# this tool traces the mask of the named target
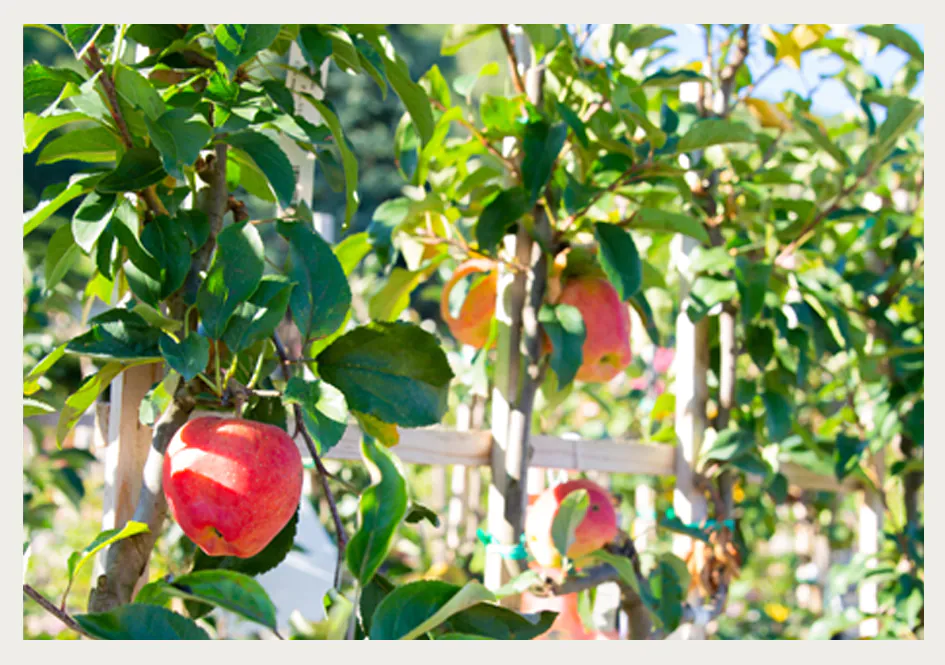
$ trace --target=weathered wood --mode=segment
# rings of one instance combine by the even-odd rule
[[[102,530],[119,528],[133,517],[141,489],[143,468],[149,452],[152,438],[152,429],[141,424],[139,418],[139,405],[144,396],[163,375],[163,364],[138,365],[125,370],[112,382],[110,392],[110,410],[107,419],[107,444],[105,448]],[[107,547],[96,558],[93,580],[103,573],[108,551]],[[147,580],[148,570],[147,565],[134,592]]]
[[[858,554],[874,557],[866,563],[866,567],[871,569],[878,566],[874,556],[878,553],[883,536],[884,508],[882,499],[876,492],[866,491],[858,494],[858,525],[856,546]],[[865,580],[858,585],[858,603],[860,611],[864,614],[874,614],[879,610],[878,595],[878,585],[875,581]],[[866,619],[860,623],[859,634],[861,638],[872,638],[877,636],[879,631],[879,619]],[[885,461],[882,448],[872,458],[874,470],[876,471],[881,491],[884,478]]]
[[[706,405],[708,390],[706,380],[709,361],[708,352],[708,320],[706,316],[696,323],[692,322],[687,313],[692,276],[690,266],[692,253],[699,245],[698,241],[685,236],[677,236],[673,242],[673,254],[680,277],[680,309],[676,323],[675,386],[676,403],[675,425],[678,447],[674,501],[675,512],[684,523],[697,523],[706,519],[707,508],[705,497],[694,485],[693,471],[699,454],[707,424]],[[678,534],[673,540],[673,552],[684,558],[691,548],[692,538]]]

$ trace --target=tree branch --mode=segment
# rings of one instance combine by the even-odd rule
[[[750,24],[743,24],[741,28],[741,36],[737,43],[735,54],[731,62],[726,65],[723,69],[720,76],[721,84],[721,90],[723,98],[722,111],[723,117],[728,115],[730,111],[729,103],[738,71],[744,63],[749,53],[749,44],[748,37]]]
[[[69,628],[86,637],[92,638],[67,612],[58,608],[29,584],[23,583],[23,593],[32,599],[44,609],[51,614],[56,617]]]
[[[100,73],[100,80],[108,102],[107,106],[119,132],[122,142],[127,149],[134,147],[133,139],[121,112],[117,91],[113,80],[104,69],[99,52],[93,43],[89,48],[84,62],[94,74]],[[149,209],[152,213],[166,215],[167,211],[157,195],[153,185],[139,192]]]
[[[106,612],[131,601],[134,588],[144,571],[155,543],[162,531],[167,508],[162,485],[163,460],[167,448],[176,433],[187,421],[196,405],[191,393],[191,386],[187,384],[179,387],[170,405],[155,425],[151,447],[144,465],[140,495],[132,520],[147,524],[150,530],[122,540],[108,547],[105,558],[104,573],[99,576],[90,593],[88,607],[90,612]]]
[[[513,84],[518,94],[525,94],[526,90],[525,85],[518,67],[518,60],[516,56],[513,42],[506,24],[500,24],[498,28],[507,53],[508,61],[512,76]]]

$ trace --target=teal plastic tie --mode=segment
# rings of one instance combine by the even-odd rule
[[[524,560],[530,558],[525,545],[525,538],[524,533],[520,538],[519,543],[515,545],[504,545],[491,534],[487,533],[480,527],[477,531],[477,537],[487,548],[498,552],[502,558],[512,560]]]

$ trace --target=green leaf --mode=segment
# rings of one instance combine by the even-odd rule
[[[699,73],[689,69],[680,69],[672,71],[662,68],[645,78],[640,85],[644,86],[664,88],[674,88],[684,83],[696,81],[708,81],[706,77]]]
[[[799,112],[794,113],[794,121],[800,128],[804,130],[817,146],[828,153],[836,162],[839,166],[845,168],[850,166],[850,159],[842,149],[834,143],[820,127],[819,125],[803,115]]]
[[[576,113],[568,106],[558,101],[557,106],[558,112],[584,148],[589,148],[589,140],[584,123]]]
[[[862,441],[856,438],[843,435],[839,435],[836,440],[834,457],[835,461],[835,474],[838,480],[842,481],[859,466],[860,458],[868,447],[868,442]]]
[[[341,390],[350,409],[371,415],[385,422],[408,427],[420,427],[439,423],[446,411],[449,381],[454,377],[449,364],[435,337],[415,325],[403,322],[376,322],[352,330],[341,336],[320,353],[316,359],[321,377]]]
[[[660,346],[660,337],[653,312],[645,296],[644,292],[641,290],[630,298],[630,304],[638,314],[645,325],[648,336],[654,345]]]
[[[183,286],[191,266],[191,245],[186,235],[182,233],[178,223],[167,216],[161,214],[145,226],[140,235],[140,252],[136,246],[138,244],[129,236],[131,231],[122,229],[120,224],[115,227],[120,239],[129,247],[129,261],[125,266],[125,273],[133,293],[143,301],[155,307]]]
[[[73,617],[84,630],[94,637],[109,640],[210,640],[209,635],[192,620],[159,606],[147,604],[129,604],[106,613],[86,614],[78,614]]]
[[[381,55],[385,64],[385,73],[391,86],[406,108],[410,116],[421,142],[421,146],[425,146],[431,139],[434,129],[434,119],[426,91],[417,83],[410,78],[408,66],[402,57],[387,49],[383,49]]]
[[[325,59],[332,55],[332,40],[324,34],[314,25],[303,25],[300,28],[297,40],[303,55],[307,63],[312,70],[316,70],[320,68]]]
[[[113,76],[116,90],[118,94],[134,107],[141,110],[144,114],[146,119],[155,120],[165,112],[166,106],[161,96],[148,80],[138,72],[120,64],[116,64],[113,71]]]
[[[416,524],[422,521],[426,521],[435,528],[439,528],[441,523],[439,518],[435,511],[428,507],[413,501],[409,505],[409,510],[405,517],[405,522],[409,524]]]
[[[258,287],[249,300],[239,304],[229,322],[222,338],[231,353],[238,353],[259,341],[270,337],[284,317],[289,304],[291,290],[293,285],[284,277],[276,275],[266,275],[262,279]]]
[[[243,558],[232,556],[216,557],[208,555],[198,548],[195,557],[192,572],[221,569],[230,570],[253,576],[262,574],[274,568],[281,563],[292,549],[296,533],[299,515],[297,511],[286,525],[260,553],[248,558]],[[246,417],[252,419],[249,414],[243,413]]]
[[[87,255],[91,252],[97,240],[108,225],[116,203],[116,196],[112,194],[102,194],[93,191],[89,193],[75,211],[71,224],[72,234],[76,243]]]
[[[705,275],[700,275],[696,279],[689,294],[689,303],[687,309],[687,313],[691,321],[697,322],[706,316],[711,309],[720,303],[728,302],[734,298],[737,293],[737,286],[734,280]]]
[[[72,339],[65,348],[69,353],[113,360],[154,362],[162,359],[158,345],[161,332],[158,328],[152,327],[140,315],[124,309],[116,308],[107,311],[89,321],[91,327],[89,331]]]
[[[160,155],[157,150],[152,147],[145,148],[135,147],[125,152],[115,169],[100,180],[96,188],[101,193],[113,193],[132,192],[141,190],[164,179],[167,175],[163,168]]]
[[[94,403],[98,397],[110,384],[113,379],[125,368],[121,363],[112,362],[107,364],[97,372],[87,378],[76,392],[67,399],[60,415],[56,430],[57,444],[60,447],[67,436],[81,417]]]
[[[172,400],[181,378],[178,373],[172,371],[167,373],[166,377],[161,381],[156,382],[141,400],[138,410],[138,422],[145,427],[153,427],[162,414],[167,408]]]
[[[290,278],[295,282],[290,299],[290,306],[294,320],[305,341],[330,335],[342,325],[351,303],[351,293],[344,270],[330,246],[310,224],[305,222],[278,222],[278,231],[289,243]]]
[[[905,98],[897,98],[889,107],[886,119],[877,131],[876,143],[866,151],[857,166],[857,172],[859,176],[865,172],[869,165],[881,162],[892,152],[899,137],[914,126],[924,116],[924,105],[919,102]]]
[[[747,326],[745,333],[745,347],[753,361],[759,370],[763,372],[773,356],[774,350],[774,333],[770,327],[764,326]]]
[[[245,152],[268,180],[277,196],[279,203],[283,208],[291,207],[295,194],[296,178],[291,162],[276,142],[264,135],[250,130],[246,130],[226,136],[226,143]]]
[[[58,410],[49,404],[30,398],[25,397],[23,401],[24,408],[23,415],[24,419],[35,416],[54,413]]]
[[[48,354],[36,364],[23,380],[23,391],[24,395],[31,395],[40,390],[39,379],[65,354],[67,343],[63,343]]]
[[[677,628],[682,618],[682,607],[689,584],[689,576],[684,562],[672,554],[663,554],[657,561],[656,567],[649,573],[648,582],[650,592],[645,599],[652,612],[661,623],[665,631],[670,632]]]
[[[583,346],[586,336],[585,326],[580,310],[570,305],[560,304],[555,306],[544,304],[539,311],[539,320],[552,345],[550,365],[558,380],[559,389],[571,384],[583,361]]]
[[[721,432],[710,448],[701,454],[704,460],[713,460],[725,462],[738,458],[755,451],[755,446],[753,438],[749,432],[736,429],[728,429]]]
[[[72,47],[77,59],[81,59],[85,53],[89,46],[93,44],[105,25],[102,24],[62,24],[63,32],[67,42]]]
[[[751,143],[755,142],[754,134],[748,125],[736,121],[710,118],[697,121],[679,141],[675,152],[689,152],[716,145],[732,143]]]
[[[858,29],[859,32],[873,37],[879,40],[881,52],[887,45],[894,45],[919,62],[924,65],[924,53],[921,46],[918,43],[910,34],[892,24],[882,24],[880,25],[870,25],[864,26]]]
[[[657,25],[653,25],[641,24],[643,25],[625,26],[629,30],[624,34],[618,33],[617,28],[622,26],[614,26],[615,31],[611,39],[611,52],[613,53],[615,49],[615,43],[619,41],[626,45],[627,49],[631,54],[637,50],[649,47],[661,39],[675,35],[675,31],[669,28]]]
[[[650,230],[660,232],[679,233],[697,239],[705,245],[711,244],[708,234],[703,224],[698,220],[688,215],[655,208],[641,208],[634,217],[632,223],[632,229]]]
[[[456,590],[447,601],[439,606],[434,613],[397,639],[413,640],[439,626],[452,616],[480,603],[494,601],[496,596],[474,579]],[[426,604],[422,598],[423,592],[406,594],[402,590],[412,586],[408,584],[394,590],[378,608],[374,625],[380,627],[379,633],[385,634],[389,631],[393,635],[399,632],[397,624],[403,625],[417,618],[417,614],[421,614],[426,612],[416,612],[417,606]],[[414,583],[422,585],[441,584],[433,579]],[[389,617],[393,613],[396,618],[395,625],[391,627]],[[407,596],[408,602],[402,602],[401,595]],[[439,596],[440,592],[434,590],[433,597]],[[372,634],[372,639],[394,639],[393,637],[385,638],[375,638]],[[399,613],[402,607],[403,613]]]
[[[192,333],[179,343],[167,335],[162,335],[159,343],[162,355],[170,367],[179,373],[186,381],[190,381],[205,370],[210,358],[210,343],[206,338],[196,333]]]
[[[89,177],[73,177],[65,188],[56,191],[52,199],[45,199],[33,210],[25,214],[23,233],[24,238],[71,200],[92,191],[101,179],[101,175],[97,174]]]
[[[395,586],[383,574],[375,574],[371,579],[369,583],[363,587],[361,594],[359,605],[359,616],[362,629],[365,635],[370,633],[372,626],[373,617],[379,604],[388,594],[394,590]]]
[[[361,494],[359,504],[360,526],[348,544],[345,553],[347,567],[363,587],[370,581],[386,557],[392,545],[397,530],[406,515],[408,502],[406,482],[403,469],[399,461],[389,449],[376,443],[366,436],[361,443],[362,456],[374,483]]]
[[[341,266],[346,277],[350,276],[356,267],[371,250],[368,234],[367,232],[359,232],[348,236],[338,244],[334,246],[333,250]]]
[[[628,301],[641,287],[643,276],[643,266],[638,252],[630,233],[612,224],[602,223],[596,223],[593,228],[600,247],[600,262],[608,278],[615,287],[622,301]]]
[[[460,49],[481,37],[489,33],[497,30],[498,26],[494,24],[452,24],[449,30],[442,40],[440,53],[443,55],[455,55]]]
[[[515,188],[500,192],[483,210],[476,225],[475,232],[479,248],[484,251],[491,251],[495,249],[506,233],[529,209],[526,193],[522,188]]]
[[[631,560],[626,557],[616,555],[603,549],[594,552],[594,557],[610,565],[615,568],[619,575],[622,583],[634,590],[637,594],[641,593],[639,581],[635,573]]]
[[[45,271],[45,287],[47,291],[52,291],[78,259],[81,254],[81,248],[75,243],[70,225],[63,225],[55,232],[47,245],[44,263]]]
[[[767,390],[762,395],[762,399],[765,406],[765,414],[768,433],[772,442],[781,442],[792,432],[792,417],[790,404],[785,396],[778,392]]]
[[[117,137],[112,131],[104,127],[97,126],[87,128],[75,129],[55,138],[47,144],[40,153],[37,159],[37,164],[51,164],[65,160],[74,160],[88,162],[110,162],[115,160],[118,143]]]
[[[527,207],[531,208],[542,194],[546,184],[551,176],[554,165],[567,137],[568,126],[563,123],[552,125],[542,121],[528,123],[525,128],[523,143],[522,178],[523,187],[528,195]]]
[[[479,71],[456,77],[453,82],[453,90],[466,99],[467,104],[471,104],[472,93],[476,85],[480,79],[486,76],[495,76],[499,74],[500,70],[497,62],[489,62],[482,66]]]
[[[445,624],[450,632],[499,640],[531,640],[548,631],[557,616],[556,612],[546,611],[535,614],[521,614],[504,607],[487,603],[479,603],[449,618]]]
[[[360,57],[351,37],[346,31],[339,27],[332,25],[321,25],[317,28],[331,41],[333,59],[338,67],[343,71],[350,74],[361,73]]]
[[[117,528],[101,531],[94,540],[81,551],[75,551],[69,556],[67,564],[68,578],[66,590],[63,595],[63,600],[65,600],[75,578],[76,573],[100,551],[116,542],[135,535],[150,532],[147,524],[129,520],[121,529]]]
[[[749,262],[740,256],[736,263],[736,276],[739,295],[741,302],[741,313],[742,319],[746,324],[752,322],[761,313],[764,303],[764,297],[767,292],[773,265],[767,263]]]
[[[339,442],[347,428],[348,409],[343,396],[335,387],[323,381],[315,380],[308,380],[298,377],[292,377],[286,386],[283,397],[285,404],[296,404],[301,409],[304,423],[315,444],[319,455],[324,454]]]
[[[554,546],[563,557],[567,555],[568,550],[575,541],[575,532],[585,518],[589,505],[589,496],[587,490],[579,489],[568,494],[560,503],[554,517],[551,528],[552,541]]]
[[[455,585],[437,580],[422,580],[402,585],[394,589],[381,600],[374,613],[369,636],[371,640],[392,640],[403,639],[415,632],[417,627],[421,627],[455,596],[461,589]]]
[[[183,178],[182,167],[193,165],[212,136],[212,130],[201,114],[189,108],[178,108],[170,110],[153,120],[147,117],[145,121],[152,141],[161,154],[165,170],[176,178]]]
[[[223,569],[207,569],[183,575],[166,584],[166,590],[170,595],[211,604],[234,613],[246,619],[267,627],[273,630],[277,630],[276,609],[262,585],[250,576],[236,571]]]
[[[341,155],[345,181],[346,201],[344,229],[346,229],[358,207],[359,199],[357,191],[358,185],[358,168],[357,161],[349,146],[337,116],[333,108],[306,93],[301,95],[313,105],[322,117],[330,130],[335,143]]]
[[[426,274],[428,270],[417,270],[413,271],[398,267],[394,267],[385,284],[370,300],[368,304],[368,314],[371,320],[380,321],[393,321],[398,319],[400,315],[410,304],[410,295],[419,284]]]
[[[258,53],[269,47],[279,35],[281,25],[277,24],[220,24],[214,31],[214,45],[218,59],[224,64],[231,75],[240,66],[248,62]]]
[[[47,67],[35,62],[27,65],[23,68],[23,109],[25,114],[44,114],[51,105],[72,94],[76,94],[85,80],[83,76],[73,69]]]
[[[35,113],[26,112],[23,119],[24,127],[24,153],[31,153],[38,147],[49,133],[66,125],[74,122],[91,120],[85,114],[78,112],[60,112],[38,117]]]
[[[264,269],[264,246],[254,225],[242,222],[224,228],[217,238],[217,248],[208,273],[197,294],[196,303],[208,336],[213,339],[221,339],[231,317],[245,300],[256,290],[261,281]]]

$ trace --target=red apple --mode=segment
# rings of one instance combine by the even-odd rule
[[[461,264],[442,290],[441,301],[441,315],[455,338],[462,343],[481,349],[487,342],[492,321],[495,317],[495,309],[498,274],[496,262],[486,259],[472,259]],[[461,279],[475,273],[486,273],[486,276],[472,286],[469,290],[457,316],[451,316],[449,305],[449,296],[452,290]]]
[[[202,417],[190,421],[180,428],[170,443],[164,458],[163,489],[172,515],[184,532],[208,555],[248,558],[257,554],[277,535],[295,513],[301,497],[303,470],[301,455],[295,443],[286,432],[276,426],[247,420],[211,417]]]
[[[586,332],[585,340],[582,348],[583,360],[575,378],[587,382],[608,382],[629,365],[632,359],[630,344],[630,319],[627,305],[621,301],[617,291],[606,277],[588,275],[572,279],[566,282],[557,302],[575,307],[581,312]]]
[[[594,482],[584,479],[570,481],[544,491],[528,508],[525,527],[527,546],[538,568],[550,572],[561,567],[561,555],[553,543],[551,528],[560,505],[564,498],[576,490],[583,489],[588,492],[589,506],[584,518],[575,531],[575,539],[567,552],[568,559],[575,560],[600,548],[613,540],[617,534],[617,524],[616,513],[609,493]]]

